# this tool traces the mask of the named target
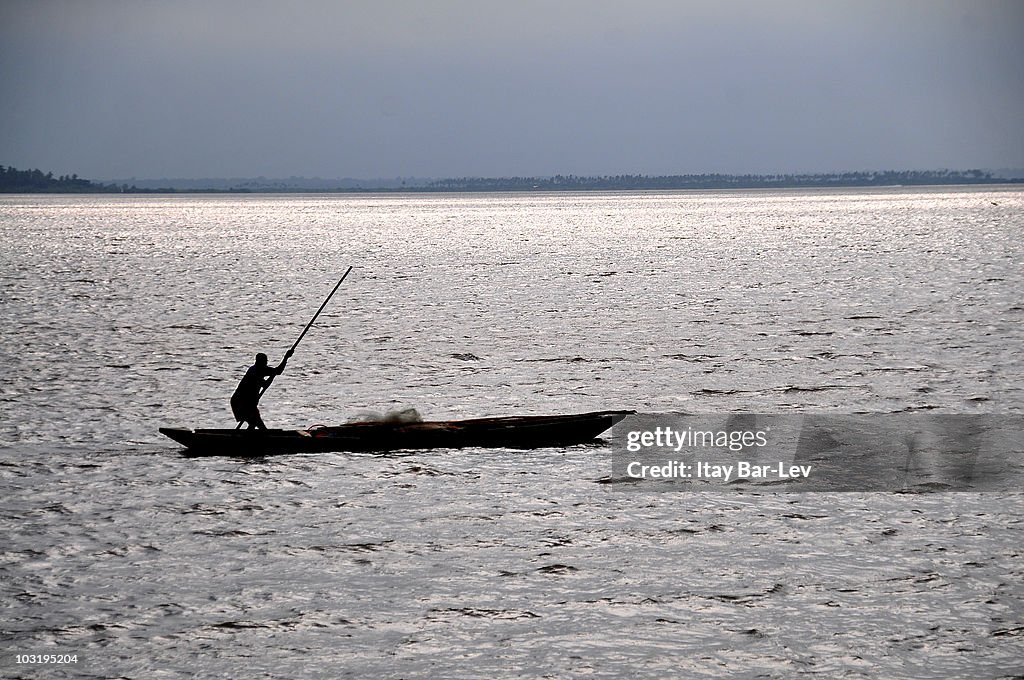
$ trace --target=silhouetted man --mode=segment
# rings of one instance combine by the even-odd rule
[[[276,367],[269,367],[267,354],[258,353],[255,358],[255,362],[246,372],[232,396],[230,401],[233,414],[238,423],[248,422],[248,429],[267,430],[261,418],[258,408],[259,397],[264,386],[268,384],[272,378],[282,373],[293,351],[289,350],[280,364]]]

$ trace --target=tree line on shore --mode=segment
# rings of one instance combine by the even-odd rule
[[[39,169],[27,170],[19,170],[13,167],[0,165],[0,192],[5,193],[109,193],[131,191],[138,191],[135,187],[121,186],[110,184],[102,184],[80,177],[76,174],[55,176],[52,172],[44,173]]]
[[[557,175],[553,177],[465,178],[438,180],[428,185],[431,189],[443,191],[516,191],[601,190],[695,190],[776,188],[808,188],[935,185],[1002,183],[1022,180],[1009,180],[997,178],[990,173],[980,170],[955,171],[940,170],[936,171],[898,171],[757,175],[702,174],[660,176],[638,175],[593,176]]]

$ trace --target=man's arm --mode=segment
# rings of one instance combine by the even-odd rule
[[[290,348],[286,353],[283,360],[277,367],[273,369],[273,375],[280,375],[284,370],[287,364],[288,359],[292,356],[293,352]]]

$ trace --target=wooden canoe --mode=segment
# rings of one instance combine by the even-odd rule
[[[262,431],[253,430],[160,428],[160,432],[185,447],[190,455],[257,456],[294,453],[385,451],[405,449],[454,448],[464,447],[531,448],[574,445],[592,441],[633,411],[601,411],[589,413],[567,415],[500,417],[465,420],[404,423],[398,422],[363,422],[304,430],[273,429]]]

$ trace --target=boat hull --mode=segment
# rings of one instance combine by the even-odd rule
[[[257,430],[160,428],[160,432],[185,447],[190,455],[257,456],[296,453],[348,452],[377,452],[407,449],[478,447],[509,448],[535,448],[572,445],[590,442],[632,411],[602,411],[585,414],[488,418],[468,420],[407,423],[375,422],[356,423],[308,430]]]

